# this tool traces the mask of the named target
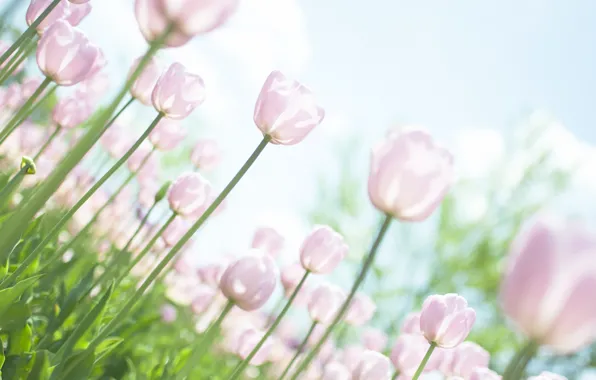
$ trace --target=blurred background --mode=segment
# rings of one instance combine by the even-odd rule
[[[370,0],[366,2],[334,0],[243,0],[237,13],[226,26],[183,47],[161,52],[163,62],[179,61],[205,78],[208,100],[185,122],[191,132],[187,148],[162,157],[163,178],[171,178],[187,168],[189,150],[197,137],[217,138],[225,154],[221,168],[209,178],[221,189],[262,138],[252,120],[253,106],[262,83],[271,70],[278,69],[311,87],[326,110],[326,121],[301,144],[291,147],[271,146],[227,200],[227,210],[197,234],[192,260],[201,263],[228,253],[236,254],[248,247],[256,226],[272,225],[288,238],[285,262],[295,261],[300,241],[314,223],[326,223],[341,231],[351,244],[351,260],[356,263],[367,247],[379,217],[367,200],[366,186],[370,149],[390,128],[412,125],[425,127],[455,154],[458,181],[439,214],[423,224],[394,225],[392,237],[384,243],[377,266],[364,287],[380,305],[374,324],[395,334],[400,320],[430,292],[461,292],[480,313],[474,337],[493,353],[496,368],[502,368],[500,360],[517,347],[518,339],[498,311],[498,285],[503,259],[512,238],[524,220],[537,212],[555,212],[591,221],[595,220],[596,162],[596,114],[593,107],[596,96],[596,55],[591,47],[596,46],[596,2],[587,0],[413,1]],[[131,0],[94,0],[94,10],[81,26],[93,41],[103,48],[108,59],[113,92],[127,75],[131,62],[147,48],[137,27]],[[596,366],[596,356],[591,349],[569,358],[554,358],[546,351],[540,359],[572,379],[582,375],[580,368]],[[133,131],[143,130],[153,117],[153,110],[136,105],[121,119]],[[347,265],[336,275],[339,282],[352,278],[357,265]],[[16,25],[23,26],[25,4],[12,15]]]

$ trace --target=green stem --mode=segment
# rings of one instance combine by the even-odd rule
[[[182,380],[189,378],[192,371],[199,363],[201,358],[204,353],[211,345],[220,326],[225,318],[233,308],[234,304],[229,300],[215,322],[207,329],[202,338],[194,347],[186,361],[185,365],[176,378]]]
[[[55,93],[59,86],[55,83],[43,96],[32,106],[30,110],[30,114],[32,114],[42,105]],[[26,119],[23,119],[19,122],[21,123]]]
[[[395,370],[395,371],[392,377],[392,380],[396,380],[399,376],[400,372],[399,374],[399,370]]]
[[[257,344],[250,353],[240,364],[237,370],[232,373],[228,380],[234,380],[238,378],[242,373],[269,337],[277,327],[283,318],[289,310],[293,302],[311,272],[307,270],[298,284],[291,295],[281,312]]]
[[[168,254],[162,259],[128,301],[110,322],[89,345],[89,349],[93,349],[107,337],[125,318],[134,305],[141,299],[143,294],[161,272],[176,255],[194,234],[205,222],[248,171],[268,144],[270,140],[270,136],[265,136],[255,150],[233,178],[207,209],[177,243],[173,246]]]
[[[36,40],[33,38],[24,43],[19,49],[15,55],[3,70],[4,74],[0,76],[0,84],[3,84],[12,74],[30,55],[34,50],[36,46]]]
[[[173,25],[170,25],[161,37],[152,43],[135,70],[112,102],[90,126],[87,133],[83,136],[43,182],[35,193],[12,214],[0,228],[0,236],[4,237],[0,240],[0,263],[7,258],[23,232],[34,215],[41,209],[67,176],[93,146],[105,130],[105,126],[128,91],[131,86],[138,78],[147,64],[163,44],[169,34],[173,29]]]
[[[49,77],[46,77],[40,85],[34,92],[30,98],[23,104],[17,112],[11,119],[0,133],[0,145],[5,142],[5,141],[10,135],[26,118],[30,114],[31,110],[33,104],[41,94],[52,81]]]
[[[423,371],[431,356],[433,352],[436,347],[436,343],[432,342],[431,342],[429,347],[425,355],[412,378],[412,380],[417,380]]]
[[[515,380],[520,379],[527,365],[537,352],[538,346],[534,341],[528,341],[512,358],[508,364],[503,374],[502,380]]]
[[[10,198],[14,192],[20,185],[31,166],[27,165],[23,165],[21,168],[4,187],[0,192],[0,208],[3,208]]]
[[[60,219],[54,227],[45,237],[40,244],[36,247],[34,251],[30,253],[11,276],[0,285],[0,289],[4,288],[5,284],[12,283],[7,281],[13,281],[30,266],[38,256],[42,253],[44,248],[56,237],[62,228],[70,219],[95,192],[106,182],[117,169],[121,167],[143,142],[160,121],[163,115],[159,114],[143,134],[124,155],[121,159],[117,162],[103,175],[101,179],[92,186],[75,205],[72,209],[71,209]]]
[[[36,154],[33,159],[35,162],[42,155],[50,144],[55,139],[62,129],[60,125],[57,125],[56,129],[54,131],[49,137],[44,144],[39,150]]]
[[[309,330],[307,334],[297,349],[293,357],[281,375],[278,379],[279,380],[283,380],[283,378],[287,375],[290,370],[292,366],[296,361],[299,356],[304,350],[308,341],[313,333],[317,325],[317,321],[313,321]]]
[[[373,263],[379,247],[391,223],[392,219],[391,215],[386,215],[383,222],[371,247],[369,253],[364,260],[359,274],[354,283],[348,296],[337,313],[333,321],[327,328],[323,335],[307,356],[302,362],[292,378],[292,380],[296,380],[301,372],[308,367],[332,332],[334,328],[343,318],[348,309],[357,290],[365,278],[368,271]]]
[[[104,131],[108,129],[121,115],[136,99],[135,98],[131,96],[129,99],[120,109],[107,123],[104,128]]]

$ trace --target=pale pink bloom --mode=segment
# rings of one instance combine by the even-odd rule
[[[79,30],[73,27],[67,21],[59,20],[54,23],[44,34],[39,40],[37,52],[37,62],[40,69],[44,74],[58,84],[64,86],[70,86],[78,83],[85,79],[91,71],[99,53],[99,49],[88,41],[87,37]]]
[[[199,284],[194,292],[194,298],[191,304],[191,308],[194,314],[201,314],[207,310],[210,305],[213,301],[217,293],[216,289],[209,286],[203,284]]]
[[[169,151],[174,149],[187,137],[187,132],[179,120],[166,119],[162,119],[157,125],[154,130],[150,133],[149,138],[150,141],[157,150],[164,151]]]
[[[174,306],[169,304],[166,304],[162,306],[161,311],[162,321],[166,322],[167,323],[172,323],[176,320],[177,316],[177,310]]]
[[[278,275],[278,270],[270,256],[261,254],[259,251],[253,250],[248,254],[238,259],[230,264],[223,274],[220,281],[220,288],[224,295],[242,309],[249,311],[258,309],[265,304],[275,289],[276,282]]]
[[[366,348],[370,350],[379,352],[383,352],[388,342],[388,337],[386,333],[379,329],[375,328],[368,328],[362,333],[361,340],[362,338],[362,343]]]
[[[144,181],[140,186],[138,195],[137,200],[142,207],[147,208],[151,207],[154,203],[156,194],[160,188],[156,182],[152,181]]]
[[[308,305],[308,310],[312,320],[322,324],[328,324],[332,321],[345,299],[345,293],[338,286],[328,283],[322,283],[313,290],[310,295],[310,299]]]
[[[541,375],[529,377],[528,380],[566,380],[568,379],[564,376],[552,372],[546,371],[544,371],[539,374]]]
[[[365,324],[372,319],[376,310],[376,306],[373,300],[367,295],[363,293],[357,292],[352,300],[345,317],[345,322],[351,325],[356,326],[361,326]]]
[[[384,355],[375,351],[367,350],[362,353],[359,363],[353,373],[353,380],[390,380],[392,373],[391,361]]]
[[[175,218],[172,222],[164,231],[161,236],[162,239],[166,246],[167,247],[172,247],[181,239],[191,226],[190,223],[180,218]]]
[[[559,353],[567,353],[574,352],[595,341],[596,335],[596,307],[593,301],[596,290],[596,239],[593,233],[572,222],[545,219],[535,221],[527,226],[514,242],[509,256],[507,269],[501,285],[501,303],[506,314],[532,339],[542,344],[547,345]]]
[[[228,264],[220,263],[210,263],[212,264],[203,265],[197,269],[197,274],[200,280],[205,284],[213,286],[218,286],[222,275],[226,268]]]
[[[495,372],[487,368],[478,368],[474,370],[473,370],[469,377],[469,380],[501,380],[501,376]]]
[[[197,107],[202,104],[205,98],[205,86],[202,78],[198,75],[187,72],[185,67],[179,63],[174,63],[169,68],[158,80],[152,92],[152,101],[153,105],[157,111],[163,113],[167,118],[176,119],[185,119]]]
[[[145,67],[142,69],[141,73],[132,85],[130,89],[131,95],[145,105],[151,105],[151,98],[153,90],[158,80],[162,73],[162,67],[155,58],[151,58]],[[133,64],[129,72],[129,79],[135,72],[141,59],[142,58],[138,58]]]
[[[127,166],[130,172],[137,172],[141,169],[142,165],[146,164],[148,160],[148,156],[152,155],[152,149],[149,144],[141,144],[134,152],[130,157],[127,162]]]
[[[258,343],[263,338],[264,333],[254,328],[250,327],[245,329],[242,333],[240,333],[237,339],[237,343],[236,352],[241,359],[246,359]],[[272,338],[269,337],[251,360],[249,364],[258,366],[266,362],[269,358],[273,344]]]
[[[352,380],[351,374],[347,367],[341,363],[337,361],[332,362],[328,363],[324,366],[324,371],[323,375],[322,380]]]
[[[230,16],[234,13],[240,0],[179,0],[175,1],[165,0],[160,0],[161,5],[167,18],[175,23],[177,30],[188,36],[194,36],[212,31],[225,23]]]
[[[197,278],[186,276],[176,276],[168,285],[166,289],[166,297],[171,301],[177,304],[186,306],[190,305],[195,298],[199,290],[200,285]]]
[[[52,112],[52,121],[61,127],[69,129],[77,127],[89,119],[89,118],[93,113],[93,109],[89,103],[84,99],[76,98],[72,98],[64,98],[58,101]]]
[[[65,0],[61,0],[58,4],[42,22],[38,25],[36,29],[38,33],[42,33],[57,21],[62,20],[68,17],[71,11],[69,2]],[[26,12],[26,20],[28,25],[31,26],[36,20],[48,7],[54,0],[32,0]]]
[[[315,226],[311,233],[305,238],[300,249],[300,259],[302,264],[305,269],[314,273],[323,274],[327,274],[333,271],[346,256],[349,249],[347,245],[344,241],[343,236],[335,231],[330,226]]]
[[[169,22],[163,14],[161,0],[135,0],[135,16],[141,32],[145,39],[149,42],[155,41],[162,36],[166,32]],[[184,34],[174,29],[168,36],[165,45],[171,47],[178,47],[183,45],[189,41],[192,37]]]
[[[491,357],[486,350],[477,344],[468,341],[461,344],[453,350],[453,356],[450,370],[449,372],[455,375],[464,377],[465,379],[469,378],[473,371],[479,368],[487,368]]]
[[[402,374],[410,376],[414,375],[414,374],[428,350],[430,345],[422,335],[414,334],[405,334],[399,336],[392,349],[390,357],[393,364]],[[440,355],[436,355],[436,348],[424,369],[425,372],[429,372],[438,369],[441,362]]]
[[[346,346],[342,351],[340,357],[342,362],[347,368],[350,372],[354,371],[359,363],[362,356],[363,352],[365,352],[365,348],[361,346],[352,344]]]
[[[42,79],[38,77],[31,77],[33,78],[28,78],[24,80],[23,81],[20,88],[23,99],[27,99],[31,97],[37,89],[38,89],[42,82]]]
[[[11,83],[6,89],[4,96],[4,101],[7,108],[12,109],[18,109],[25,101],[25,97],[24,99],[21,87],[18,83]]]
[[[273,71],[268,77],[263,86],[256,103],[254,113],[254,122],[264,135],[270,135],[272,144],[291,145],[296,144],[302,141],[315,127],[321,123],[324,117],[324,110],[316,102],[313,94],[309,89],[296,81],[288,79],[280,71]]]
[[[282,268],[281,273],[280,279],[286,295],[292,294],[294,290],[297,286],[305,273],[304,269],[301,265],[297,263],[293,263]]]
[[[65,18],[69,23],[74,26],[78,26],[83,20],[85,18],[88,16],[92,9],[92,5],[88,3],[76,4],[70,6],[70,14]]]
[[[476,314],[474,310],[468,306],[467,301],[462,297],[456,294],[451,293],[444,295],[431,295],[424,301],[420,317],[420,328],[427,341],[436,343],[438,347],[449,348],[454,348],[465,340],[473,326],[476,318]]]
[[[167,197],[171,210],[184,217],[188,217],[199,209],[204,208],[209,204],[210,196],[212,191],[210,183],[202,176],[198,173],[194,172],[189,172],[181,175],[173,182],[168,191]]]
[[[373,150],[368,185],[369,198],[375,207],[381,211],[403,221],[421,221],[429,217],[439,205],[447,193],[451,185],[453,174],[453,160],[451,154],[446,150],[436,145],[429,134],[420,130],[413,130],[392,135],[380,144]]]
[[[90,78],[96,75],[107,66],[107,59],[102,49],[98,47],[98,53],[89,72],[86,78]]]
[[[76,91],[76,96],[87,101],[92,104],[96,104],[104,97],[108,90],[110,85],[110,82],[108,74],[104,72],[99,73],[87,78],[80,83]]]
[[[265,253],[270,255],[274,258],[277,258],[284,247],[285,239],[278,231],[273,228],[269,227],[260,227],[255,231],[252,242],[251,247],[256,248],[261,250]]]
[[[401,330],[400,330],[402,334],[422,334],[422,331],[420,329],[420,312],[411,312],[406,315],[402,324]]]
[[[209,139],[200,139],[195,145],[191,153],[191,161],[195,167],[204,171],[208,171],[213,169],[220,163],[221,159],[221,152],[218,144],[215,140]]]
[[[111,157],[115,159],[121,158],[125,153],[133,144],[132,138],[127,132],[123,126],[117,123],[115,123],[106,130],[100,139],[100,143],[104,150],[106,150]]]

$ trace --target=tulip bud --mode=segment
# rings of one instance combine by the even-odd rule
[[[212,31],[225,23],[230,16],[234,13],[240,0],[182,0],[177,2],[173,2],[168,0],[160,0],[161,5],[167,18],[176,25],[176,29],[188,36],[194,36]]]
[[[174,119],[184,119],[197,107],[202,104],[205,98],[205,86],[203,80],[200,76],[187,72],[185,67],[179,63],[174,63],[170,67],[158,80],[152,92],[152,101],[153,105],[157,111],[164,114],[167,118]]]
[[[158,191],[155,195],[154,202],[157,203],[161,201],[161,200],[165,198],[172,183],[171,181],[166,181]]]
[[[405,334],[399,336],[392,349],[390,357],[393,364],[398,371],[403,374],[409,376],[413,376],[430,346],[429,344],[422,335],[414,334]],[[429,360],[424,368],[425,373],[438,369],[441,362],[440,357],[433,352]]]
[[[204,171],[212,170],[220,163],[221,159],[221,153],[218,145],[215,140],[206,139],[202,139],[197,142],[191,153],[191,161],[195,167]]]
[[[151,98],[153,90],[158,80],[162,73],[162,69],[158,62],[155,58],[151,58],[147,64],[142,70],[140,75],[132,85],[130,89],[131,95],[145,105],[151,105]],[[141,58],[138,58],[131,67],[129,74],[129,78],[133,75],[137,68]]]
[[[331,323],[346,297],[343,291],[337,286],[327,283],[323,283],[316,288],[310,295],[310,300],[308,304],[308,308],[311,319],[316,322],[323,324],[327,324]]]
[[[324,110],[318,106],[311,91],[296,81],[290,80],[278,71],[273,71],[264,83],[256,103],[254,113],[254,122],[264,135],[270,135],[272,144],[291,145],[301,142],[315,127],[321,123],[324,117]]]
[[[445,348],[451,348],[455,347],[464,341],[472,328],[476,318],[476,314],[474,310],[468,306],[467,301],[462,297],[456,294],[447,294],[445,295],[433,295],[428,297],[423,304],[420,316],[420,329],[428,341],[436,344],[437,346]]]
[[[278,271],[273,260],[269,256],[253,250],[251,253],[238,259],[230,264],[223,274],[220,281],[220,289],[225,296],[243,310],[250,311],[255,310],[263,306],[267,301],[275,288]]]
[[[170,208],[176,213],[182,216],[190,216],[199,209],[204,208],[208,203],[210,199],[211,189],[211,184],[198,173],[194,172],[189,172],[181,175],[174,181],[168,191],[168,200]]]
[[[264,253],[268,254],[274,258],[277,258],[283,249],[285,242],[285,238],[274,229],[269,227],[259,227],[256,231],[253,237],[251,248],[261,249]]]
[[[370,297],[363,293],[359,292],[360,293],[356,293],[345,316],[345,322],[354,326],[361,326],[368,322],[373,316],[376,310],[376,306],[374,302]]]
[[[47,28],[51,26],[57,21],[62,20],[68,17],[70,13],[70,4],[65,0],[61,0],[55,8],[45,18],[37,27],[36,29],[39,34],[43,33]],[[28,25],[31,26],[51,4],[54,0],[32,0],[26,12],[26,20]]]
[[[302,265],[305,269],[314,273],[327,274],[333,271],[346,256],[348,252],[348,247],[341,235],[328,226],[316,226],[310,234],[305,239],[300,250],[300,257]]]
[[[353,380],[391,380],[391,361],[384,355],[374,351],[367,350],[362,353],[360,361],[353,373]]]
[[[303,277],[305,273],[304,268],[299,264],[295,263],[284,267],[281,272],[281,283],[284,288],[286,296],[288,296],[293,293],[295,289]]]
[[[21,162],[20,168],[25,170],[25,174],[29,175],[33,175],[36,174],[36,166],[32,159],[30,157],[24,156],[23,155]]]
[[[362,342],[365,347],[370,350],[379,352],[383,352],[388,342],[388,336],[381,330],[374,328],[367,328],[362,334]]]

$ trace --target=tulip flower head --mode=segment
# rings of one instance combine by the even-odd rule
[[[205,86],[203,80],[200,76],[187,72],[185,67],[179,63],[174,63],[170,67],[158,80],[152,92],[152,103],[156,110],[171,119],[185,119],[197,107],[202,104],[205,98]]]
[[[316,226],[310,234],[305,238],[300,249],[300,257],[302,265],[305,269],[314,273],[326,274],[332,272],[347,255],[348,251],[348,247],[341,235],[328,226]]]
[[[195,145],[191,153],[191,161],[195,167],[203,171],[208,171],[213,169],[220,163],[221,159],[221,152],[219,148],[218,144],[215,140],[209,139],[200,139]]]
[[[476,319],[476,314],[474,310],[468,306],[467,301],[462,297],[456,294],[447,294],[445,295],[433,295],[428,297],[423,304],[420,316],[420,329],[428,341],[444,348],[451,348],[455,347],[464,341],[468,335]]]
[[[141,73],[132,85],[130,89],[131,95],[145,105],[151,105],[152,103],[151,99],[153,90],[162,73],[162,69],[156,58],[151,58],[147,64],[142,70]],[[137,68],[141,58],[138,58],[132,66],[129,72],[129,78],[133,75]]]
[[[277,258],[284,247],[285,242],[285,238],[278,232],[274,228],[268,227],[259,227],[255,232],[252,242],[251,247],[262,250],[265,253],[270,255],[274,258]]]
[[[312,320],[322,324],[328,324],[332,321],[345,299],[345,293],[338,287],[329,283],[323,283],[313,290],[310,295],[310,299],[308,305],[308,310]]]
[[[65,0],[61,0],[58,4],[40,24],[36,28],[37,32],[41,34],[58,20],[63,20],[70,16],[71,10],[70,11],[71,6],[69,2]],[[32,0],[26,12],[26,20],[28,25],[31,26],[51,4],[54,0]]]
[[[211,185],[201,174],[194,172],[188,172],[182,174],[173,182],[168,191],[167,197],[171,210],[182,216],[190,216],[199,209],[203,208],[209,203],[211,191]]]
[[[376,351],[366,350],[362,354],[358,365],[352,374],[354,380],[391,380],[391,362],[386,356]]]

